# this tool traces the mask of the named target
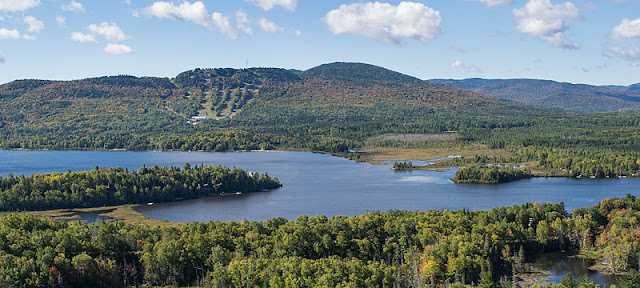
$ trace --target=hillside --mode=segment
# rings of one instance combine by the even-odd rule
[[[628,86],[626,90],[629,91],[640,91],[640,83],[638,83]]]
[[[187,118],[196,108],[184,99],[175,85],[166,78],[141,78],[130,76],[112,76],[69,81],[19,80],[0,86],[0,127],[21,129],[25,133],[38,131],[45,132],[90,133],[108,130],[117,127],[124,129],[138,129],[143,130],[144,126],[155,125],[178,118]]]
[[[323,64],[300,73],[301,76],[312,77],[350,81],[357,81],[361,83],[381,82],[388,83],[395,83],[414,84],[422,82],[420,79],[377,66],[363,63],[354,63],[336,62],[334,63]]]
[[[447,85],[424,81],[380,67],[358,63],[330,63],[304,71],[268,68],[234,69],[228,68],[198,69],[182,72],[173,79],[148,77],[114,76],[68,81],[20,80],[0,85],[0,148],[60,149],[203,150],[223,151],[278,147],[317,148],[321,141],[334,138],[343,141],[360,141],[387,133],[441,133],[445,131],[467,132],[486,129],[530,126],[534,122],[521,117],[566,116],[566,112],[503,100]]]
[[[640,105],[640,91],[634,91],[633,85],[624,90],[619,87],[591,86],[593,85],[563,83],[547,80],[525,79],[483,79],[474,78],[461,80],[443,79],[433,79],[428,81],[445,84],[456,87],[503,99],[544,106],[561,108],[582,111],[608,111],[632,108]]]

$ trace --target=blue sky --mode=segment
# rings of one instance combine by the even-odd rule
[[[453,0],[414,1],[276,0],[150,1],[143,0],[0,0],[0,83],[27,78],[65,80],[117,74],[172,77],[183,71],[198,68],[235,67],[274,67],[305,70],[324,63],[340,61],[370,63],[423,79],[440,78],[535,78],[577,83],[627,85],[640,82],[640,1],[630,0],[572,1],[538,0]]]

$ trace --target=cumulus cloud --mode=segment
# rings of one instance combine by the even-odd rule
[[[484,4],[486,7],[490,7],[502,5],[509,5],[513,4],[513,0],[466,0],[469,1],[480,2]]]
[[[605,56],[609,57],[613,56],[621,58],[628,61],[635,62],[640,62],[640,48],[636,47],[626,48],[618,46],[613,46],[609,48],[609,51],[605,51]]]
[[[258,20],[258,23],[260,27],[263,31],[272,33],[285,31],[284,30],[284,28],[280,26],[279,26],[273,22],[268,20],[264,18],[262,18]]]
[[[110,23],[104,22],[99,25],[91,24],[85,28],[93,34],[91,35],[100,35],[104,37],[108,40],[117,42],[127,40],[129,37],[120,29],[116,23]]]
[[[56,21],[59,27],[64,28],[62,27],[66,27],[66,18],[64,16],[60,16],[60,15],[56,17]]]
[[[79,12],[86,12],[86,11],[81,3],[75,1],[71,1],[70,3],[61,5],[61,9],[64,11]]]
[[[23,11],[37,6],[40,5],[40,0],[0,0],[0,11],[13,11],[11,12],[19,11]]]
[[[291,30],[292,33],[297,36],[301,36],[303,34],[301,30],[297,29],[295,29]]]
[[[6,58],[0,51],[0,64],[5,64],[6,62]]]
[[[84,43],[94,42],[95,43],[97,42],[94,35],[90,34],[86,34],[79,32],[72,32],[71,35],[70,39],[73,41]]]
[[[22,38],[22,37],[19,31],[15,29],[11,30],[9,30],[5,28],[0,28],[0,39],[9,39],[14,40]]]
[[[122,44],[110,43],[104,49],[104,51],[110,54],[115,55],[127,54],[131,54],[135,51],[133,49],[126,45]]]
[[[555,47],[559,48],[574,49],[580,48],[578,44],[568,40],[565,33],[567,29],[566,20],[577,20],[581,18],[579,9],[569,1],[561,4],[553,4],[548,0],[531,0],[526,3],[524,7],[520,9],[513,9],[512,13],[515,17],[518,24],[515,29],[520,32],[529,34],[540,38],[548,42]]]
[[[459,60],[456,61],[451,63],[450,66],[451,69],[455,69],[460,68],[464,70],[465,72],[470,73],[482,73],[481,69],[478,67],[473,65],[469,65],[464,63]]]
[[[412,2],[401,2],[397,7],[387,3],[373,2],[365,3],[343,4],[338,8],[327,13],[323,20],[329,27],[330,31],[334,34],[350,33],[374,39],[383,40],[396,44],[399,44],[404,39],[410,38],[419,41],[425,41],[435,38],[440,32],[441,17],[439,12],[420,3]]]
[[[181,4],[177,5],[172,2],[159,1],[146,8],[134,12],[134,16],[141,13],[159,18],[166,18],[185,22],[189,21],[202,26],[211,31],[219,31],[231,38],[234,39],[238,37],[239,31],[230,25],[229,18],[218,12],[209,13],[204,4],[200,1],[192,3],[185,1]]]
[[[292,11],[296,9],[299,3],[299,0],[249,0],[249,2],[253,3],[253,4],[262,8],[267,11],[272,9],[277,6],[280,6],[288,10]]]
[[[253,29],[252,28],[247,26],[246,24],[249,23],[249,18],[246,12],[242,10],[238,10],[236,13],[236,17],[237,29],[243,33],[244,34],[249,35],[253,33]]]
[[[39,20],[32,16],[26,16],[28,17],[24,17],[23,21],[28,25],[27,31],[30,32],[39,33],[45,26],[43,22]]]
[[[114,55],[129,54],[134,53],[133,49],[127,45],[115,43],[129,39],[129,36],[124,33],[117,25],[116,23],[110,23],[104,22],[99,25],[91,24],[85,28],[89,33],[75,32],[71,33],[70,40],[83,43],[98,43],[96,36],[101,36],[108,41],[113,42],[104,47],[104,51],[110,54]]]
[[[612,28],[610,35],[611,38],[616,39],[635,39],[640,38],[640,18],[633,20],[629,20],[628,18],[624,18],[619,25]]]

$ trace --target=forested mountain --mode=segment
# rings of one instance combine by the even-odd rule
[[[362,63],[353,63],[337,62],[335,63],[324,64],[299,73],[303,76],[336,79],[365,82],[379,82],[402,83],[414,84],[422,81],[420,79],[383,68],[378,66]]]
[[[276,68],[224,69],[195,69],[181,73],[173,79],[146,77],[141,78],[123,75],[69,81],[17,80],[0,86],[0,148],[59,149],[120,149],[143,150],[155,149],[206,150],[225,151],[289,146],[293,148],[311,148],[323,146],[318,137],[329,135],[352,140],[391,132],[416,133],[437,133],[450,130],[460,130],[477,116],[512,115],[565,115],[564,112],[554,111],[502,100],[441,84],[430,83],[376,66],[357,63],[334,63],[319,66],[303,72]],[[192,116],[199,116],[208,120],[196,122]],[[231,131],[242,130],[250,133],[225,133]],[[449,119],[447,124],[442,124],[443,119]]]
[[[561,108],[582,111],[606,111],[623,109],[635,107],[640,105],[640,94],[637,84],[628,87],[608,86],[596,86],[581,84],[562,83],[548,80],[524,79],[485,79],[473,78],[460,80],[446,79],[430,79],[431,82],[446,84],[499,98],[544,106]]]

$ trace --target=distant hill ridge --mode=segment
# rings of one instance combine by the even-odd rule
[[[463,80],[443,79],[432,79],[427,81],[449,85],[460,88],[503,99],[544,106],[583,111],[605,111],[635,108],[640,107],[640,83],[629,86],[624,89],[619,86],[596,86],[584,84],[575,84],[558,82],[549,80],[527,79],[490,79],[472,78]]]
[[[321,65],[301,72],[299,75],[309,77],[318,77],[336,79],[349,80],[372,81],[399,83],[414,83],[423,82],[420,79],[397,72],[381,67],[369,64],[362,63],[340,62],[336,62]]]
[[[69,81],[31,80],[17,80],[0,86],[0,98],[9,98],[27,95],[49,98],[82,97],[100,98],[112,96],[125,97],[143,95],[147,98],[157,96],[161,100],[171,95],[182,95],[186,97],[185,101],[175,98],[170,102],[189,107],[175,112],[184,115],[215,117],[233,116],[249,104],[255,102],[294,106],[333,105],[370,105],[374,102],[399,102],[431,107],[462,107],[460,103],[470,104],[478,100],[494,103],[492,99],[481,94],[507,100],[544,106],[587,111],[601,111],[640,108],[640,83],[626,87],[618,86],[598,86],[564,83],[547,80],[527,79],[486,79],[476,78],[460,80],[442,79],[423,80],[378,66],[362,63],[335,62],[320,65],[304,71],[275,68],[260,68],[238,69],[228,68],[196,69],[183,72],[172,79],[157,77],[138,77],[126,75],[108,76]]]

